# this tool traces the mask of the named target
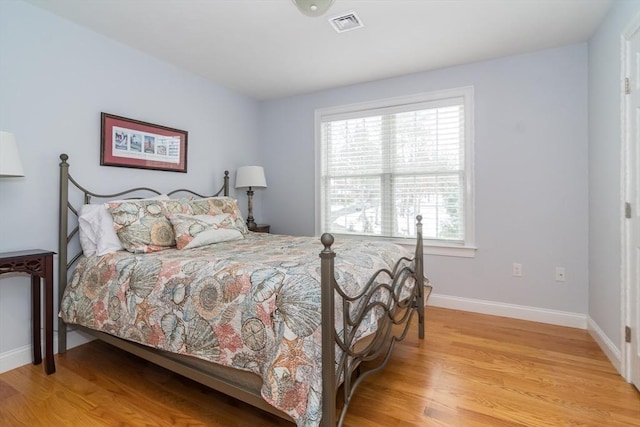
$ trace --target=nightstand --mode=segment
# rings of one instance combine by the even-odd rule
[[[32,309],[33,363],[35,365],[42,363],[41,344],[41,279],[44,279],[45,305],[44,309],[45,323],[45,373],[50,374],[55,373],[55,367],[53,355],[53,258],[54,252],[37,249],[12,252],[0,253],[0,275],[5,273],[22,272],[31,275],[32,299],[31,305]]]
[[[250,231],[261,233],[269,233],[270,231],[270,225],[268,224],[258,224]]]

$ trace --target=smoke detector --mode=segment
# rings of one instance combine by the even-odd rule
[[[345,14],[331,18],[330,17],[329,21],[337,32],[340,33],[353,30],[355,29],[362,28],[364,25],[360,19],[355,12],[350,12]]]

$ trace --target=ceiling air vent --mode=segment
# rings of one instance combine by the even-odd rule
[[[329,19],[329,21],[337,32],[340,33],[363,27],[364,26],[361,21],[353,11],[348,13],[340,16],[334,17]]]

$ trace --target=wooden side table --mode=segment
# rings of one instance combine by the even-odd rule
[[[27,273],[31,276],[32,300],[33,365],[42,363],[41,344],[41,335],[40,331],[41,325],[41,279],[44,279],[45,305],[45,373],[50,374],[55,373],[55,365],[53,355],[53,260],[54,252],[37,249],[30,250],[0,253],[0,274],[15,272]]]
[[[269,233],[270,231],[270,225],[268,224],[257,224],[253,229],[252,227],[251,231],[261,233]]]

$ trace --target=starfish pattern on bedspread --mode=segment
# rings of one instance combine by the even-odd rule
[[[313,366],[312,361],[305,354],[303,348],[303,341],[298,338],[291,340],[284,338],[283,341],[284,345],[280,354],[273,362],[273,369],[281,367],[287,369],[293,381],[296,381],[297,375],[297,369],[302,366]]]
[[[157,310],[157,307],[152,307],[154,306],[149,305],[149,301],[146,299],[136,305],[136,312],[135,325],[141,322],[145,324],[146,326],[150,328],[152,327],[150,323],[149,317],[151,316],[153,312]]]

